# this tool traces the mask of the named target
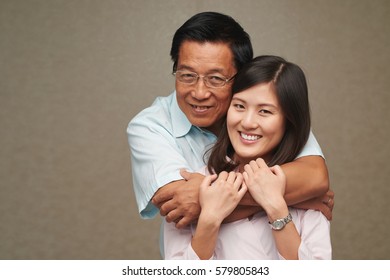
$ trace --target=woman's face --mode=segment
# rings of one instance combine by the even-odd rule
[[[240,162],[241,167],[251,160],[261,157],[267,162],[272,158],[272,154],[274,150],[280,142],[285,132],[285,120],[284,115],[278,101],[272,82],[268,83],[263,83],[233,95],[227,116],[227,126],[228,134],[235,152],[234,160]]]

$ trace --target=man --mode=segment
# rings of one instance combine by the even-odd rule
[[[200,212],[198,197],[198,188],[204,177],[195,172],[205,165],[205,152],[212,146],[223,124],[231,98],[231,88],[235,75],[245,63],[252,59],[253,51],[249,36],[233,18],[219,13],[205,12],[193,16],[177,30],[172,41],[171,56],[173,63],[173,72],[176,78],[176,91],[169,96],[157,98],[153,105],[139,113],[129,124],[127,130],[131,152],[133,184],[140,213],[143,218],[153,218],[158,212],[170,222],[175,222],[179,229],[197,220]],[[321,150],[313,134],[296,160],[282,166],[287,178],[287,185],[285,197],[289,205],[320,210],[330,219],[333,205],[333,193],[329,190],[328,174]],[[248,193],[226,222],[248,217],[260,209]]]

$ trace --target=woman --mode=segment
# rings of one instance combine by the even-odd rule
[[[207,171],[212,175],[207,176],[200,187],[200,202],[202,210],[197,225],[193,225],[181,230],[175,228],[174,224],[164,223],[164,243],[166,259],[331,259],[330,233],[328,220],[318,211],[289,208],[284,199],[286,180],[283,172],[279,165],[294,160],[306,142],[310,131],[310,115],[306,79],[301,69],[296,65],[276,56],[261,56],[256,58],[242,69],[236,76],[232,90],[233,94],[225,125],[210,155]],[[250,218],[227,224],[222,224],[223,220],[234,210],[247,191],[264,210]]]

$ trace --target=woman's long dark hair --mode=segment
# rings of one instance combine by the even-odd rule
[[[287,61],[279,56],[258,56],[242,68],[235,78],[232,89],[233,95],[243,91],[259,84],[272,82],[280,105],[285,118],[285,133],[279,145],[274,149],[272,159],[266,163],[270,166],[277,164],[283,164],[294,160],[306,143],[311,129],[310,112],[307,84],[305,76],[301,68],[295,64]],[[233,162],[234,156],[234,150],[229,138],[225,122],[216,143],[209,152],[208,169],[210,173],[219,173],[222,171],[232,171],[238,166],[239,162]]]

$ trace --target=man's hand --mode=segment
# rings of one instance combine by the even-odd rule
[[[205,176],[198,173],[190,173],[182,169],[181,174],[185,180],[176,181],[168,184],[162,187],[157,191],[152,199],[153,204],[160,209],[160,214],[166,217],[166,222],[175,222],[177,228],[182,228],[194,222],[198,219],[200,213],[199,194],[199,187]]]
[[[293,207],[299,208],[307,210],[308,209],[312,209],[320,211],[324,214],[329,221],[333,220],[332,219],[332,212],[334,205],[334,193],[333,191],[329,189],[327,193],[320,197],[318,197],[293,205]]]

